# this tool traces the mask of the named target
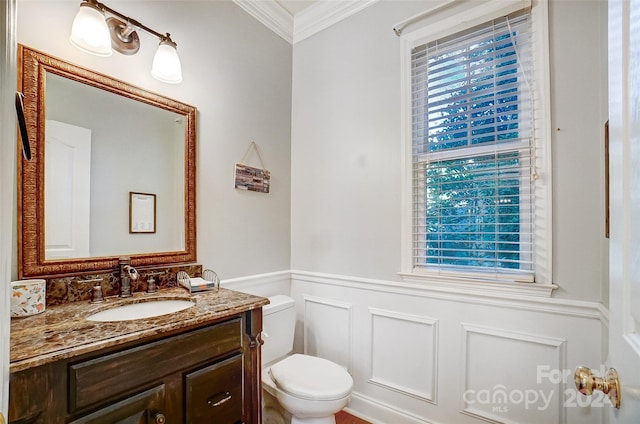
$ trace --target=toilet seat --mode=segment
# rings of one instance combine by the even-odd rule
[[[325,359],[306,355],[294,354],[271,366],[269,372],[276,386],[282,391],[299,398],[311,400],[334,400],[344,398],[351,393],[353,386],[353,380],[347,371],[340,366]]]

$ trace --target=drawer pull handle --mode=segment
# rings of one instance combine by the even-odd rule
[[[216,407],[221,405],[231,400],[233,396],[228,392],[223,393],[225,394],[220,394],[213,397],[207,400],[207,404],[211,405],[212,407]]]
[[[155,424],[164,424],[166,423],[166,419],[164,415],[160,412],[156,411],[152,411],[152,417],[154,420]]]

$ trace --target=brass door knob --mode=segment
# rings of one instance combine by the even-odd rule
[[[620,384],[617,371],[613,368],[609,369],[605,377],[594,377],[590,368],[580,366],[576,368],[574,376],[576,387],[581,394],[589,396],[596,390],[602,391],[603,393],[607,394],[613,406],[618,409],[620,408],[621,400]]]

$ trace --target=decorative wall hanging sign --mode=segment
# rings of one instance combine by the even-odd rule
[[[266,168],[259,149],[256,143],[252,141],[247,151],[240,162],[235,164],[235,188],[237,189],[253,191],[264,193],[269,193],[270,185],[270,173]],[[256,168],[243,164],[247,156],[250,152],[252,148],[257,152],[262,168]]]

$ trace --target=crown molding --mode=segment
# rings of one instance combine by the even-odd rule
[[[293,38],[293,42],[296,43],[305,39],[329,27],[377,2],[379,0],[350,0],[346,1],[320,1],[312,5],[294,16]]]
[[[300,12],[294,17],[274,0],[233,0],[233,2],[288,42],[294,44],[311,36],[368,7],[379,0],[352,0],[330,1],[320,1]]]
[[[294,21],[293,16],[274,0],[233,0],[233,2],[289,43],[293,44]]]

